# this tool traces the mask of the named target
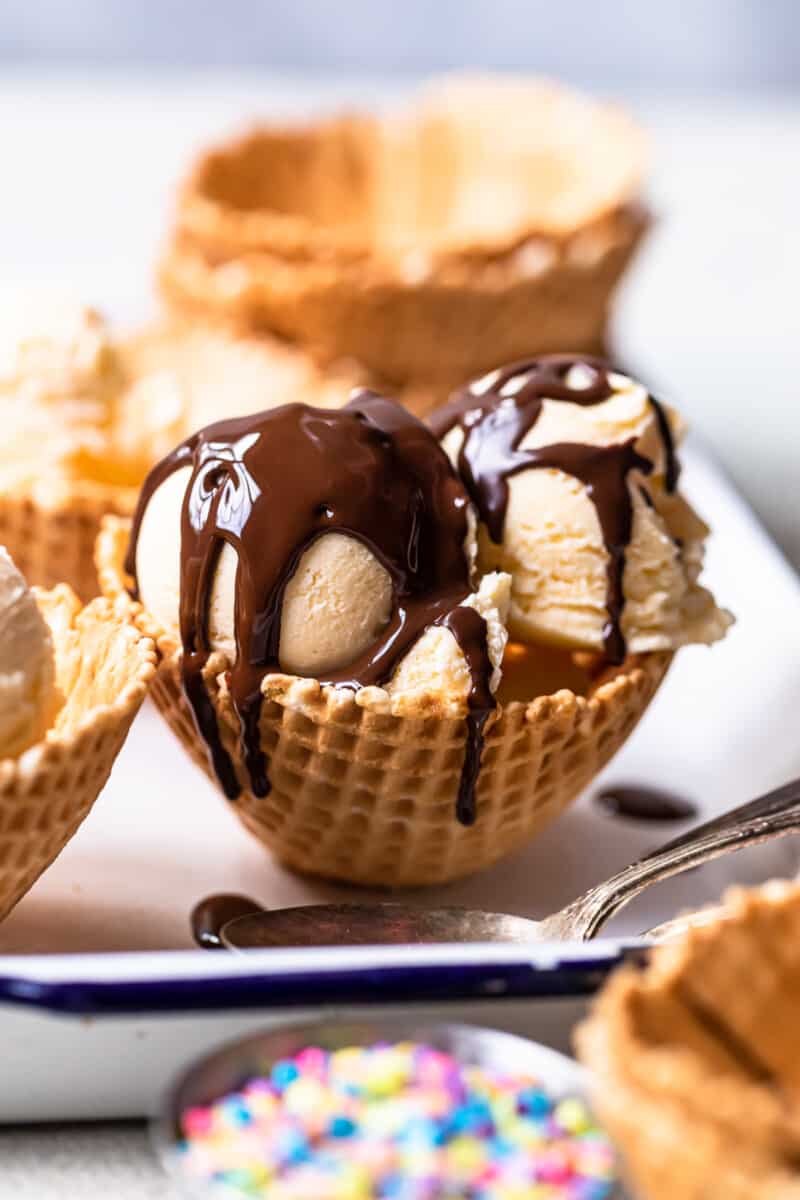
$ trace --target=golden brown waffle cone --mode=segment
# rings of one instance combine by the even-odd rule
[[[690,928],[681,940],[653,951],[646,970],[623,969],[611,979],[577,1037],[580,1055],[594,1075],[594,1106],[623,1153],[637,1197],[653,1200],[800,1200],[800,1180],[796,1166],[800,1152],[800,1033],[796,1019],[800,997],[800,887],[774,883],[758,891],[729,893],[717,922]]]
[[[203,155],[181,190],[175,230],[160,267],[160,286],[170,306],[177,312],[294,339],[323,361],[352,356],[377,376],[396,382],[443,379],[454,384],[502,362],[554,350],[597,351],[602,348],[611,294],[649,221],[638,201],[644,151],[639,133],[623,114],[547,84],[525,81],[473,80],[447,83],[405,114],[381,119],[350,117],[296,127],[266,126]]]
[[[5,546],[28,582],[48,589],[62,582],[67,582],[85,602],[99,594],[94,559],[94,547],[103,516],[109,513],[127,515],[133,511],[137,494],[135,489],[75,480],[67,490],[61,489],[48,496],[42,486],[28,492],[8,493],[0,496],[0,545]]]
[[[570,803],[620,746],[640,718],[666,672],[671,656],[665,652],[633,658],[613,677],[598,681],[587,698],[565,690],[530,701],[504,704],[487,734],[477,792],[478,821],[467,829],[455,819],[455,800],[465,749],[465,721],[430,709],[406,716],[374,696],[377,689],[351,690],[323,689],[313,681],[274,675],[266,677],[260,727],[262,744],[269,759],[272,791],[266,799],[255,798],[246,788],[232,807],[245,826],[280,859],[300,871],[366,884],[405,886],[444,882],[486,867],[534,835]],[[141,629],[156,640],[162,657],[152,691],[155,703],[194,761],[209,772],[205,747],[197,733],[181,687],[179,649],[173,637],[154,624],[148,613],[129,599],[122,565],[130,523],[112,518],[105,521],[98,544],[98,571],[104,595],[132,614]],[[209,661],[205,679],[219,719],[223,740],[235,763],[242,783],[246,783],[237,737],[238,724],[224,681],[225,659],[217,653]]]
[[[91,809],[105,783],[155,671],[155,647],[105,600],[97,599],[84,609],[71,589],[62,584],[49,592],[37,592],[37,601],[52,632],[55,649],[57,685],[65,699],[53,727],[42,740],[15,759],[0,759],[0,919],[6,915],[62,850]]]

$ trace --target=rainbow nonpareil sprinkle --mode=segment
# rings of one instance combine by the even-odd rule
[[[268,1075],[251,1078],[241,1089],[206,1107],[189,1108],[182,1115],[181,1163],[188,1174],[217,1188],[221,1196],[259,1197],[268,1200],[606,1200],[612,1193],[616,1176],[612,1147],[578,1098],[552,1100],[538,1080],[522,1075],[504,1075],[461,1063],[427,1044],[401,1043],[347,1048],[330,1053],[312,1046],[274,1065]]]

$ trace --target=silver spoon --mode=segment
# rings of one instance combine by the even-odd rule
[[[193,936],[204,948],[241,950],[268,947],[488,942],[523,943],[546,941],[590,941],[611,917],[648,887],[727,853],[800,830],[800,778],[702,825],[651,852],[573,901],[565,908],[539,921],[511,915],[458,908],[426,908],[397,903],[316,904],[268,911],[246,897],[228,895],[201,902],[192,915]],[[691,918],[681,918],[650,931],[657,936],[673,935]]]

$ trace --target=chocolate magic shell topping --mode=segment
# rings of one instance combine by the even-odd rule
[[[229,671],[229,691],[240,722],[242,753],[254,795],[266,796],[271,788],[259,734],[262,680],[267,673],[282,672],[279,651],[284,592],[304,553],[317,538],[335,531],[354,537],[368,547],[391,577],[393,600],[389,620],[375,643],[348,667],[328,674],[321,684],[354,689],[387,683],[401,658],[428,626],[439,624],[450,629],[466,658],[472,682],[468,705],[468,738],[458,797],[458,817],[467,825],[475,819],[474,795],[485,722],[494,706],[485,621],[474,609],[460,605],[473,589],[466,554],[468,495],[429,429],[395,402],[362,390],[340,411],[295,404],[209,426],[186,440],[153,469],[142,487],[125,567],[135,579],[137,540],[146,506],[157,488],[177,469],[191,468],[181,513],[180,580],[180,622],[183,686],[222,787],[229,798],[236,799],[241,787],[231,758],[225,747],[203,674],[212,649],[209,643],[209,602],[220,551],[227,542],[237,554],[234,623],[236,659]]]
[[[430,416],[430,424],[438,440],[458,426],[464,435],[458,458],[458,470],[494,543],[502,543],[509,492],[509,478],[531,468],[556,468],[582,481],[595,505],[608,556],[607,622],[603,632],[607,658],[617,665],[625,659],[626,647],[620,624],[625,601],[623,583],[626,551],[632,535],[633,505],[627,476],[633,468],[650,475],[654,465],[636,451],[634,440],[604,446],[568,442],[521,450],[520,444],[536,423],[548,398],[593,407],[614,396],[613,370],[601,360],[585,356],[550,355],[505,366],[477,380],[456,395],[452,402]],[[678,484],[679,468],[668,419],[658,400],[650,395],[665,453],[665,487],[672,492]]]

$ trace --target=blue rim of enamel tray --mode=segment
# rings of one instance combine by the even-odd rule
[[[577,997],[593,995],[611,970],[624,960],[641,958],[644,949],[642,941],[594,943],[590,952],[577,954],[566,946],[509,947],[510,957],[492,955],[496,947],[487,947],[486,961],[477,960],[474,945],[466,961],[393,962],[370,965],[368,955],[357,964],[286,967],[285,958],[278,969],[270,969],[267,950],[230,957],[231,971],[221,961],[218,971],[193,972],[188,960],[205,962],[211,957],[206,951],[183,954],[188,969],[159,976],[155,970],[144,978],[125,977],[123,967],[118,978],[93,977],[89,966],[63,978],[39,978],[35,972],[7,974],[10,959],[0,964],[0,1005],[27,1006],[59,1014],[85,1016],[191,1012],[398,1003],[406,1004],[472,1000]]]

